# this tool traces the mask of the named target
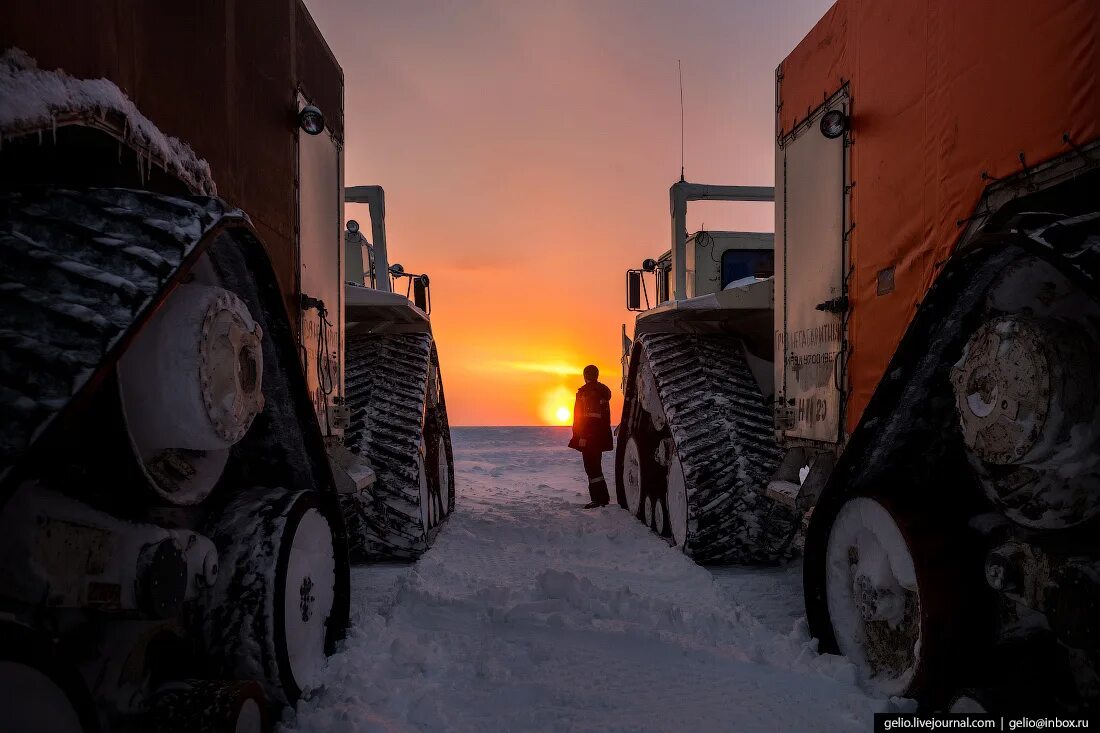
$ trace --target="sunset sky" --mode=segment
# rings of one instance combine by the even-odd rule
[[[668,189],[680,172],[680,122],[677,58],[683,63],[687,180],[701,183],[767,185],[773,184],[774,68],[831,5],[830,0],[745,0],[536,2],[532,0],[417,1],[306,0],[345,73],[346,183],[383,185],[386,190],[390,261],[431,276],[434,329],[439,346],[451,422],[456,425],[535,425],[559,423],[559,407],[571,408],[583,365],[594,362],[614,394],[613,423],[620,408],[620,325],[633,319],[624,307],[624,271],[669,248]],[[770,204],[709,204],[689,208],[689,228],[772,230]],[[367,212],[349,204],[347,216],[367,222]]]

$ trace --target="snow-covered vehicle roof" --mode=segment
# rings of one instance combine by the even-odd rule
[[[116,84],[106,79],[77,79],[61,70],[49,71],[38,68],[36,61],[20,48],[9,48],[0,53],[0,141],[30,134],[54,133],[59,126],[82,125],[104,130],[135,150],[148,166],[157,165],[175,176],[197,194],[216,195],[216,188],[208,162],[197,155],[190,146],[176,138],[166,135],[150,120],[141,113],[130,99]]]

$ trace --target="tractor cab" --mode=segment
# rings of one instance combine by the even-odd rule
[[[774,235],[770,233],[711,231],[702,230],[687,236],[685,249],[686,299],[715,294],[728,289],[737,288],[773,277],[775,272]],[[627,270],[627,310],[642,313],[673,299],[669,288],[673,278],[672,251],[668,250],[658,259],[646,259],[640,268]],[[647,281],[646,274],[652,274],[651,283]]]

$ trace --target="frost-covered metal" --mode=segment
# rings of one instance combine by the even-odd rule
[[[138,334],[117,365],[120,396],[128,432],[152,487],[163,498],[177,505],[198,504],[212,491],[228,459],[229,449],[240,441],[264,406],[263,383],[262,329],[239,298],[222,287],[192,283],[179,284],[167,302]]]
[[[0,436],[0,480],[23,457],[54,419],[95,378],[102,375],[134,326],[145,317],[198,245],[227,225],[247,224],[247,216],[217,199],[170,197],[142,191],[106,189],[80,191],[33,189],[0,193],[0,249],[6,257],[0,277],[0,420],[7,427]]]

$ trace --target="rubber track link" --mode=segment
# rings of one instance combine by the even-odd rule
[[[4,479],[59,414],[119,350],[119,344],[161,294],[198,244],[216,227],[228,221],[247,222],[243,214],[217,199],[201,197],[182,198],[126,189],[89,189],[78,191],[31,188],[0,193],[0,375],[0,480]]]
[[[372,504],[354,496],[342,495],[345,520],[348,526],[352,559],[358,562],[382,559],[416,559],[429,547],[438,529],[426,530],[423,522],[417,456],[421,449],[427,414],[427,385],[432,352],[431,334],[353,335],[346,339],[345,374],[345,399],[351,415],[351,424],[345,439],[348,449],[367,458],[376,474]]]
[[[685,473],[688,503],[688,533],[685,551],[698,562],[713,563],[727,562],[772,563],[785,557],[800,520],[791,510],[765,497],[765,488],[782,459],[782,450],[775,441],[770,406],[766,403],[747,364],[740,339],[731,335],[649,334],[638,338],[653,374],[671,435]]]

